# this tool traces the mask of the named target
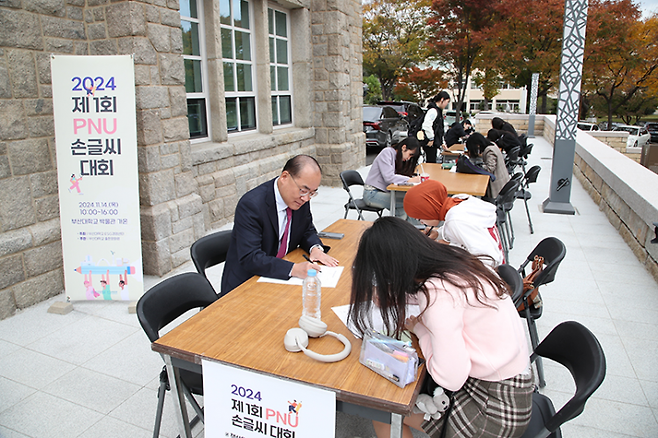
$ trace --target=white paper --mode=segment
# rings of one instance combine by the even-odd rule
[[[354,335],[355,337],[360,338],[362,337],[351,322],[348,323],[348,314],[351,306],[348,303],[347,305],[332,307],[332,309],[339,318]],[[372,307],[371,317],[373,324],[371,328],[381,333],[385,334],[389,331],[385,328],[379,309],[375,306]],[[407,317],[412,316],[418,316],[420,313],[420,307],[417,305],[408,305],[406,309]]]
[[[335,288],[341,276],[344,266],[333,267],[323,266],[321,271],[317,274],[323,288]],[[301,286],[303,283],[303,279],[295,277],[292,277],[287,280],[276,279],[267,277],[260,277],[256,282],[261,282]]]

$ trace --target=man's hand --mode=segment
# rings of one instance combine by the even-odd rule
[[[323,252],[323,251],[316,247],[311,250],[310,257],[311,261],[315,262],[319,262],[326,266],[334,267],[339,265],[339,261],[331,256]]]
[[[307,262],[303,262],[294,264],[291,272],[291,276],[303,279],[307,277],[307,273],[309,269],[314,269],[320,272],[322,267],[313,263]]]

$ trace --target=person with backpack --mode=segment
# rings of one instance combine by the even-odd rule
[[[444,133],[444,122],[443,111],[448,105],[450,101],[450,95],[445,91],[441,91],[429,101],[428,108],[423,121],[422,128],[426,140],[423,145],[423,150],[425,151],[428,163],[436,163],[438,149],[442,146]]]

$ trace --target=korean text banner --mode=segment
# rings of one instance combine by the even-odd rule
[[[335,438],[336,401],[334,392],[237,368],[211,361],[202,360],[203,376],[205,421],[205,438],[223,438],[230,437],[253,438],[262,437],[289,438]]]
[[[134,66],[133,56],[69,56],[51,55],[53,101],[65,285],[67,295],[73,300],[137,300],[143,293],[136,129]]]

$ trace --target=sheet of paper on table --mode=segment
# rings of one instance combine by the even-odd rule
[[[344,266],[333,267],[323,266],[321,271],[317,273],[322,287],[331,288],[335,288],[341,276]],[[301,286],[303,282],[301,278],[292,277],[288,280],[283,280],[266,277],[260,277],[256,282],[263,282],[280,284],[295,285]]]
[[[347,320],[350,307],[348,303],[347,305],[332,307],[332,310],[354,335],[355,337],[359,338],[363,337],[358,332],[352,323]],[[381,333],[386,334],[387,332],[381,317],[381,313],[377,307],[373,306],[372,309],[371,318],[373,325],[373,329]],[[420,313],[420,309],[418,305],[408,305],[406,310],[407,316],[418,316]]]

